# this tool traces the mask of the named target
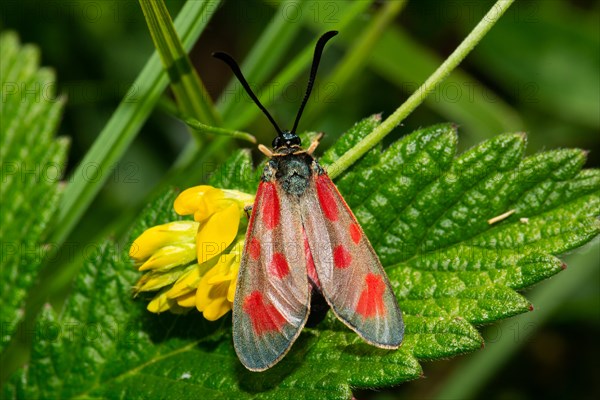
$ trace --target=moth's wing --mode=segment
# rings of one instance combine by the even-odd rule
[[[260,182],[249,224],[238,277],[233,309],[233,336],[235,349],[241,362],[249,369],[255,371],[262,371],[277,363],[288,351],[302,329],[308,317],[310,304],[310,290],[307,276],[306,257],[303,245],[304,241],[298,201],[291,198],[274,181]]]
[[[300,200],[303,224],[323,295],[338,318],[369,343],[382,348],[398,348],[402,341],[404,332],[404,325],[402,315],[388,279],[376,254],[353,214],[329,177],[324,173],[314,173],[314,180]]]

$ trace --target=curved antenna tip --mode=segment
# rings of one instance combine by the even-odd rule
[[[319,38],[315,47],[314,55],[308,82],[306,92],[299,109],[292,129],[290,132],[295,133],[299,123],[301,117],[307,102],[310,96],[316,77],[317,70],[319,65],[322,53],[326,44],[330,39],[338,34],[338,31],[334,30],[325,33]]]
[[[227,58],[233,58],[227,53],[219,51],[215,51],[217,52],[212,52],[211,55],[212,57],[220,59]]]
[[[259,108],[265,115],[269,120],[275,129],[279,136],[283,133],[274,119],[268,111],[262,104],[258,98],[254,93],[251,88],[249,84],[243,75],[238,64],[232,56],[224,52],[218,51],[212,53],[212,56],[226,63],[230,68],[250,97]]]

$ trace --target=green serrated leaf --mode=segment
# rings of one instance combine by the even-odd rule
[[[412,352],[413,356],[421,360],[429,360],[442,358],[469,352],[481,348],[483,344],[483,340],[476,329],[466,321],[459,317],[452,318],[444,317],[426,317],[405,315],[404,319],[406,325],[405,338],[402,346],[407,348]]]
[[[150,315],[145,312],[143,302],[132,299],[131,282],[135,281],[137,275],[130,260],[111,242],[107,242],[87,261],[79,275],[72,294],[59,318],[48,306],[39,318],[36,331],[61,333],[43,335],[35,341],[30,365],[19,372],[5,389],[5,397],[41,397],[45,398],[100,397],[160,396],[167,398],[195,397],[204,398],[279,398],[297,393],[293,398],[349,398],[351,385],[359,387],[396,383],[421,376],[421,369],[416,359],[407,353],[384,351],[365,344],[352,332],[335,329],[307,330],[300,338],[287,358],[288,362],[282,363],[263,374],[257,374],[246,370],[239,364],[231,343],[230,320],[224,330],[219,323],[208,323],[197,314],[184,318],[167,315]],[[172,219],[172,191],[154,200],[144,211],[134,232]],[[356,374],[356,364],[361,364],[361,374]]]
[[[249,193],[256,193],[257,181],[256,171],[254,170],[250,150],[237,150],[211,174],[208,180],[209,184],[215,187],[234,189]]]
[[[442,125],[418,131],[395,143],[380,155],[378,164],[371,165],[368,176],[357,167],[343,175],[338,186],[359,219],[388,271],[405,314],[459,316],[472,323],[481,324],[527,311],[531,305],[513,290],[526,287],[561,271],[565,266],[553,256],[566,252],[587,242],[600,232],[596,217],[600,198],[598,194],[600,183],[598,171],[580,171],[585,161],[585,153],[579,150],[556,150],[522,159],[525,143],[523,135],[502,135],[481,144],[454,159],[455,132],[451,125]],[[490,224],[488,220],[510,210],[515,212],[504,220]],[[351,182],[363,181],[361,190],[357,190],[360,184],[343,185],[346,178]],[[405,149],[412,149],[411,157],[407,157]]]
[[[333,163],[338,158],[351,148],[352,148],[354,144],[366,137],[371,131],[381,123],[381,115],[377,114],[362,120],[358,122],[336,141],[334,145],[325,151],[318,161],[324,166],[327,166]]]
[[[401,212],[412,214],[414,206],[409,207],[415,200],[415,196],[428,188],[441,173],[450,167],[455,152],[456,132],[452,125],[446,124],[415,132],[404,139],[395,143],[385,152],[377,157],[378,163],[366,169],[355,168],[338,179],[338,187],[362,225],[384,264],[406,257],[405,252],[409,251],[409,241],[402,239],[398,241],[388,233],[411,231],[413,227],[401,217]]]
[[[65,169],[66,151],[69,143],[67,139],[54,137],[64,103],[63,99],[55,94],[55,76],[51,70],[39,67],[39,52],[36,47],[29,45],[22,46],[16,34],[8,32],[0,35],[0,74],[3,99],[0,103],[0,157],[2,161],[2,184],[0,190],[0,234],[2,245],[2,256],[0,262],[0,320],[2,324],[2,335],[0,339],[0,351],[4,350],[23,314],[24,301],[28,291],[35,280],[45,256],[51,246],[44,243],[44,238],[55,212],[60,194],[59,182]]]
[[[598,171],[581,171],[584,154],[576,150],[559,150],[523,158],[525,142],[523,135],[501,135],[456,157],[456,128],[448,123],[418,130],[383,150],[373,149],[337,180],[338,186],[359,219],[381,257],[404,313],[406,328],[404,341],[399,351],[387,351],[370,346],[330,314],[317,327],[305,329],[283,361],[261,374],[248,371],[239,363],[231,342],[231,319],[210,324],[194,312],[186,316],[148,315],[143,299],[132,299],[130,287],[138,276],[127,258],[114,252],[114,245],[108,242],[85,265],[73,293],[59,317],[47,309],[38,323],[81,327],[117,325],[120,335],[108,334],[91,341],[82,332],[55,340],[37,340],[29,366],[15,375],[5,390],[6,397],[155,397],[174,398],[349,399],[353,388],[370,388],[394,385],[423,375],[419,360],[435,360],[480,349],[484,342],[474,325],[487,323],[531,310],[531,303],[517,291],[561,271],[564,267],[556,255],[582,244],[600,232],[597,220],[600,183]],[[210,169],[210,185],[254,192],[258,179],[247,151],[239,151],[217,169]],[[173,220],[172,202],[176,193],[168,192],[150,204],[133,230],[134,237],[147,227]],[[328,164],[380,123],[374,116],[357,123],[321,160]],[[487,220],[514,208],[514,214],[491,224]]]
[[[418,293],[418,285],[412,293],[416,298],[405,299],[401,302],[403,313],[411,315],[434,316],[444,315],[451,316],[461,316],[474,324],[479,324],[504,318],[528,311],[531,307],[529,302],[513,290],[506,287],[489,285],[485,286],[467,286],[462,282],[455,287],[451,286],[448,294],[443,292],[444,285],[449,286],[445,280],[454,280],[451,278],[441,277],[442,285],[437,285],[434,281],[431,287],[419,287],[431,293]]]

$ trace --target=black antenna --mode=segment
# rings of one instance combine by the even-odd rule
[[[325,45],[330,39],[338,34],[338,31],[328,31],[320,37],[316,45],[310,74],[306,92],[296,117],[291,133],[295,133],[300,119],[313,87],[316,76],[317,71],[322,53]]]
[[[283,133],[273,118],[267,110],[261,103],[257,97],[254,93],[246,80],[243,75],[237,63],[229,54],[222,52],[214,52],[212,56],[225,62],[231,69],[234,74],[240,82],[250,97],[263,112],[267,117],[275,128],[280,137]]]

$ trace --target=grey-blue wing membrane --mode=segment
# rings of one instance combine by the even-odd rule
[[[242,257],[233,309],[233,336],[235,349],[241,361],[248,369],[259,371],[269,368],[285,355],[301,331],[308,317],[310,302],[310,288],[307,276],[305,255],[302,247],[303,241],[302,228],[297,202],[280,189],[275,181],[261,182],[257,195]],[[280,211],[274,214],[273,207]]]

